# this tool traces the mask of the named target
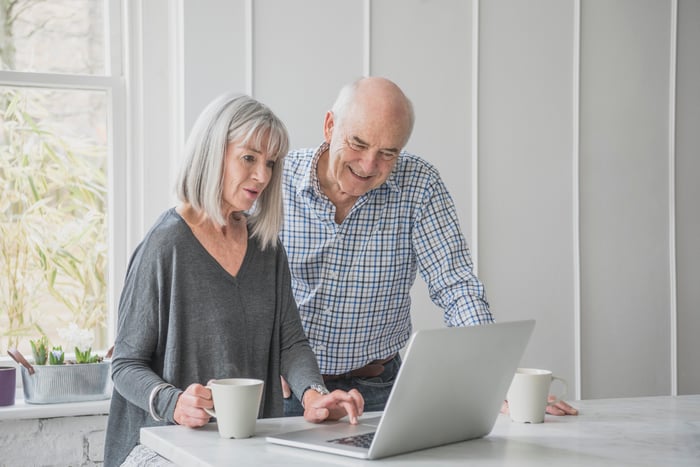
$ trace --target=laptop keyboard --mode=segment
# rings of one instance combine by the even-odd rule
[[[369,448],[371,444],[375,434],[374,432],[362,434],[330,440],[328,442],[332,443],[352,446],[364,448]]]

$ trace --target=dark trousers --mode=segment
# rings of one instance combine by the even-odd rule
[[[386,404],[401,364],[401,358],[398,354],[394,359],[384,364],[384,371],[379,376],[363,378],[364,377],[355,377],[347,379],[330,380],[325,382],[327,388],[331,391],[338,389],[348,391],[353,388],[358,390],[363,396],[365,403],[364,412],[377,411],[383,411]],[[292,393],[291,397],[285,399],[284,404],[285,416],[302,416],[304,410],[300,402],[296,396]]]

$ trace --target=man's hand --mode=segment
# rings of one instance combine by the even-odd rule
[[[202,426],[208,423],[210,419],[210,415],[202,409],[206,408],[211,409],[213,405],[211,390],[200,384],[196,383],[189,386],[178,398],[174,413],[174,419],[177,424],[193,428]]]
[[[549,394],[548,399],[548,405],[546,407],[546,413],[559,416],[564,415],[578,415],[578,410],[571,406],[567,403],[565,401],[561,400],[555,404],[550,405],[550,403],[558,399],[554,396]]]
[[[312,389],[306,390],[303,397],[304,415],[305,420],[310,422],[317,423],[327,420],[337,420],[347,415],[351,424],[357,424],[359,416],[363,415],[364,405],[364,400],[358,389],[352,389],[347,392],[340,390],[335,390],[327,395],[323,395]]]
[[[549,404],[557,399],[556,396],[550,395],[548,397],[548,404],[546,407],[546,413],[559,416],[566,415],[578,415],[578,410],[571,406],[567,403],[565,401],[561,400],[555,404],[549,405]],[[504,414],[509,414],[508,401],[504,401],[500,412]]]

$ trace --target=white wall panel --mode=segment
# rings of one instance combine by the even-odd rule
[[[565,378],[574,386],[574,269],[573,260],[572,173],[575,155],[573,118],[574,100],[573,76],[574,26],[574,3],[555,0],[522,1],[516,0],[489,0],[480,3],[479,136],[479,251],[481,276],[488,288],[493,311],[500,321],[530,318],[538,320],[535,331],[522,361],[523,365],[548,368]]]
[[[700,394],[700,344],[698,338],[700,330],[700,246],[700,209],[697,204],[700,199],[700,184],[698,180],[700,173],[700,4],[695,0],[681,0],[678,5],[678,46],[676,104],[676,209],[677,257],[678,359],[678,394]]]
[[[472,3],[464,0],[373,0],[371,4],[371,20],[370,74],[387,77],[398,83],[414,104],[416,122],[413,134],[406,149],[423,157],[436,166],[453,196],[466,239],[471,245],[471,159],[472,125],[471,73]],[[418,277],[412,293],[414,327],[419,328],[442,326],[442,311],[431,302],[425,283]]]
[[[581,188],[582,394],[584,398],[670,394],[670,369],[669,184],[669,124],[670,2],[627,0],[612,2],[605,0],[582,1],[581,22],[581,82],[580,183]]]
[[[364,27],[363,18],[363,2],[355,1],[346,2],[317,0],[294,1],[282,0],[254,0],[253,17],[254,22],[253,47],[253,92],[256,97],[269,105],[285,122],[289,129],[292,147],[317,147],[323,140],[323,123],[325,114],[330,108],[341,86],[362,76]]]
[[[436,164],[453,196],[468,242],[478,230],[479,276],[484,280],[495,316],[501,321],[534,317],[539,322],[522,363],[550,368],[568,379],[584,398],[666,394],[673,392],[676,348],[679,393],[700,392],[697,333],[700,326],[700,252],[699,239],[700,117],[700,5],[694,0],[678,0],[677,57],[672,16],[675,0],[579,0],[567,0],[182,0],[185,126],[187,130],[204,104],[224,90],[249,91],[276,111],[288,125],[294,146],[315,146],[321,142],[323,117],[342,85],[366,73],[387,76],[400,84],[416,105],[416,128],[407,148]],[[441,327],[441,314],[429,300],[421,279],[413,292],[415,327]],[[149,73],[154,79],[167,80],[167,74]],[[677,339],[671,326],[678,319]]]
[[[246,21],[246,0],[183,0],[183,10],[182,19],[183,23],[184,67],[184,118],[185,134],[188,134],[196,118],[204,107],[216,96],[229,91],[246,92],[247,35],[249,26]]]

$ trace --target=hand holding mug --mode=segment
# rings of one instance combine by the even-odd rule
[[[201,384],[195,383],[187,387],[185,391],[180,394],[176,403],[173,417],[176,423],[180,425],[195,428],[206,425],[210,420],[210,416],[204,409],[212,407],[211,392]]]
[[[211,391],[214,407],[210,409],[204,409],[209,415],[216,417],[219,434],[224,438],[249,438],[255,433],[255,427],[263,391],[264,382],[258,379],[240,378],[229,378],[210,381],[207,386]]]

